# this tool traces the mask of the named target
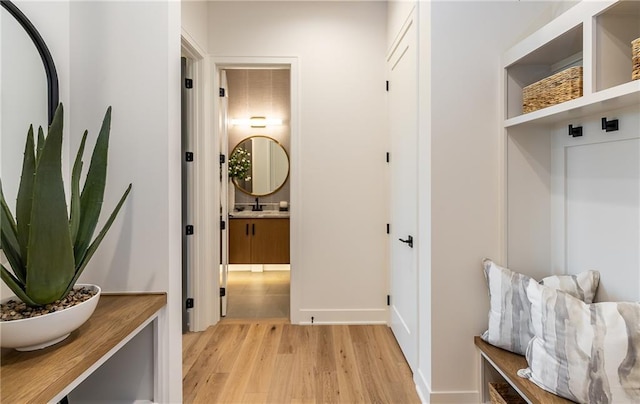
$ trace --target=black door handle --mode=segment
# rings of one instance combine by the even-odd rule
[[[247,223],[245,228],[245,232],[248,237],[249,234],[249,224]]]
[[[407,239],[407,240],[400,239],[398,240],[409,245],[410,248],[413,248],[413,238],[410,234]]]
[[[252,224],[252,235],[255,235],[255,224]]]

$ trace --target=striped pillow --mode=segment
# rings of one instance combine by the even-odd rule
[[[535,334],[525,354],[530,368],[519,371],[520,375],[528,378],[543,389],[580,403],[640,403],[640,303],[610,302],[587,304],[567,294],[540,285],[530,280],[526,291],[531,303],[532,325]]]
[[[484,259],[483,263],[484,271],[488,286],[490,298],[490,305],[488,330],[482,334],[481,338],[491,344],[506,350],[519,354],[524,355],[528,344],[533,336],[530,320],[530,303],[527,297],[526,288],[532,278],[497,265],[489,259]],[[595,271],[586,271],[576,275],[560,275],[547,277],[539,281],[544,285],[562,290],[589,303],[593,302],[599,283],[599,273]]]

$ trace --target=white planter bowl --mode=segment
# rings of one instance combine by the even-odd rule
[[[96,291],[96,295],[81,303],[66,309],[36,317],[9,321],[0,321],[0,345],[4,348],[14,348],[19,351],[30,351],[45,348],[61,341],[68,337],[70,333],[78,328],[88,320],[93,313],[97,305],[101,291],[100,287],[93,285],[83,285],[77,284],[76,287],[85,287]],[[12,299],[16,300],[16,297],[2,299],[2,304]]]

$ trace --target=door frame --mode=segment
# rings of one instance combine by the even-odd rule
[[[191,253],[188,290],[194,301],[194,307],[191,312],[190,331],[202,331],[219,321],[219,293],[213,293],[219,290],[219,280],[211,269],[220,265],[219,249],[210,247],[220,243],[218,228],[212,225],[220,222],[215,210],[211,208],[219,200],[220,188],[218,177],[218,162],[219,149],[215,137],[209,136],[212,132],[213,118],[210,114],[213,96],[210,69],[210,61],[206,53],[183,28],[181,36],[182,55],[191,60],[193,85],[192,102],[192,114],[189,118],[193,134],[193,150],[194,154],[193,181],[194,187],[188,191],[190,196],[194,230]]]
[[[298,324],[302,319],[299,313],[301,298],[300,293],[298,263],[301,256],[300,234],[301,194],[301,172],[298,158],[301,140],[299,133],[299,70],[297,57],[233,57],[217,56],[209,58],[210,74],[212,85],[210,94],[216,93],[212,100],[211,128],[217,149],[220,135],[219,120],[220,103],[217,90],[220,86],[219,79],[219,70],[234,68],[261,68],[265,69],[286,67],[290,70],[290,112],[291,116],[290,123],[291,149],[289,154],[290,162],[290,204],[292,208],[290,212],[290,318],[291,324]],[[220,264],[215,271],[215,287],[211,288],[211,283],[201,285],[205,288],[211,289],[208,294],[215,297],[212,305],[217,317],[213,324],[220,320],[220,301],[218,297]],[[219,167],[217,163],[213,168],[219,196]],[[220,208],[220,197],[214,201],[212,212],[218,212]],[[210,239],[214,246],[219,245],[220,240],[218,235],[215,240]],[[220,255],[216,248],[216,256]],[[198,270],[205,270],[205,268],[198,268]]]

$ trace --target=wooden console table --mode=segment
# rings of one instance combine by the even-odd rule
[[[38,403],[58,401],[70,392],[151,322],[157,318],[162,308],[166,306],[167,298],[164,292],[154,294],[105,294],[101,295],[97,308],[89,320],[63,341],[53,346],[40,350],[28,352],[21,352],[10,349],[2,349],[0,363],[0,401],[10,403]]]

